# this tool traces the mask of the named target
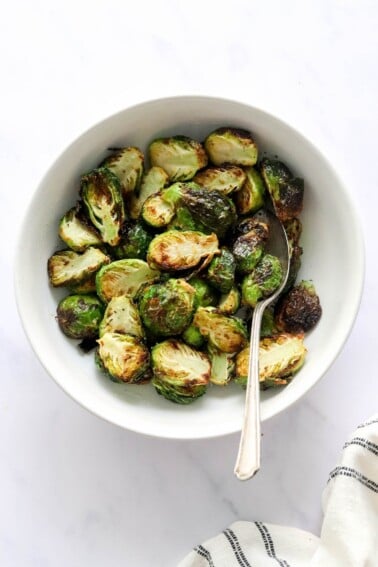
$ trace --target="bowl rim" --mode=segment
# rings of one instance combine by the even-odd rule
[[[305,141],[311,151],[322,161],[332,173],[342,191],[353,217],[349,218],[355,239],[355,251],[359,251],[355,259],[357,267],[354,278],[355,282],[354,288],[353,305],[349,305],[349,325],[341,334],[338,347],[334,352],[333,356],[322,369],[321,373],[307,385],[305,392],[298,391],[287,401],[274,410],[264,412],[261,421],[263,422],[279,414],[293,405],[313,388],[324,376],[339,356],[353,328],[360,306],[362,298],[365,278],[365,247],[361,219],[348,186],[333,165],[318,148],[310,138],[277,114],[272,113],[261,107],[231,98],[208,95],[195,95],[182,94],[178,95],[148,99],[126,107],[102,118],[80,133],[67,145],[59,152],[37,184],[25,209],[19,229],[16,243],[13,275],[15,296],[17,309],[23,330],[37,358],[44,369],[59,387],[75,402],[95,416],[129,431],[150,437],[177,440],[209,439],[229,435],[240,432],[240,427],[224,430],[197,435],[185,434],[175,435],[175,432],[165,435],[136,424],[126,425],[105,412],[85,404],[84,400],[76,398],[65,385],[64,381],[55,376],[51,370],[48,359],[38,348],[38,341],[33,335],[32,323],[24,315],[27,301],[21,283],[22,266],[22,238],[26,230],[29,211],[37,200],[41,189],[54,168],[64,154],[69,151],[79,140],[95,130],[101,128],[107,121],[115,119],[123,114],[145,106],[173,102],[179,100],[202,101],[208,103],[222,102],[244,107],[246,111],[261,113],[271,119],[279,122]]]

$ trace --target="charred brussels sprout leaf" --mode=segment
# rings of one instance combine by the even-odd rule
[[[238,213],[243,215],[257,211],[264,206],[264,200],[265,188],[264,183],[258,171],[255,168],[251,167],[246,170],[246,179],[240,191],[235,194],[235,202]]]
[[[189,283],[195,290],[194,304],[195,308],[200,306],[204,307],[211,306],[215,306],[218,300],[217,293],[207,282],[202,279],[198,277],[194,277],[189,279]]]
[[[167,399],[180,404],[189,404],[199,397],[205,394],[210,375],[211,366],[208,358],[205,354],[194,349],[178,340],[170,339],[156,345],[152,348],[151,353],[153,376],[152,382],[157,392]]]
[[[301,257],[303,250],[299,243],[302,231],[302,225],[300,219],[294,218],[284,222],[285,231],[288,239],[290,260],[288,278],[284,290],[284,292],[288,291],[295,283],[301,264]]]
[[[137,147],[128,147],[124,148],[118,149],[115,152],[104,160],[101,165],[112,171],[116,175],[120,182],[123,195],[127,194],[134,191],[138,191],[143,172],[144,157],[142,152]]]
[[[129,211],[131,219],[138,219],[141,213],[143,204],[148,197],[161,191],[168,183],[168,175],[161,167],[151,167],[143,176],[141,182],[139,195],[131,194],[129,200]]]
[[[104,307],[100,300],[95,295],[69,295],[60,301],[57,308],[57,318],[59,326],[63,333],[68,337],[74,339],[91,339],[98,337],[99,326],[103,316],[104,311]]]
[[[100,235],[94,227],[89,222],[84,215],[80,207],[77,206],[70,209],[62,218],[59,225],[59,235],[62,241],[70,248],[75,251],[81,252],[90,246],[99,246],[103,243]]]
[[[240,306],[241,299],[239,290],[237,286],[233,286],[229,292],[221,296],[217,309],[219,312],[225,315],[232,315],[236,313]]]
[[[205,189],[201,188],[190,188],[182,194],[182,202],[187,208],[195,219],[203,224],[209,230],[215,233],[219,237],[224,236],[228,229],[236,222],[237,218],[235,206],[231,199],[225,195],[217,191],[213,191],[209,192]]]
[[[322,311],[318,295],[312,282],[303,280],[285,295],[281,297],[275,309],[275,321],[279,330],[291,333],[306,332],[313,328],[317,323],[321,317]]]
[[[212,163],[216,165],[230,164],[244,166],[253,166],[257,161],[258,153],[257,146],[250,132],[242,129],[230,127],[222,127],[209,134],[204,143],[206,151]]]
[[[102,320],[99,329],[99,335],[102,336],[106,333],[117,333],[126,334],[142,338],[144,337],[144,332],[139,313],[137,308],[132,299],[126,295],[122,295],[117,297],[113,297],[108,303]]]
[[[206,166],[208,159],[205,151],[200,143],[185,136],[172,136],[174,137],[156,139],[150,144],[149,151],[150,160],[152,165],[160,167],[168,174],[169,178],[172,182],[190,180],[196,173],[200,169]]]
[[[227,248],[222,247],[219,255],[213,258],[209,265],[207,275],[207,280],[218,290],[222,293],[228,293],[231,289],[234,283],[236,265],[234,257],[232,253]]]
[[[182,338],[186,344],[187,344],[195,348],[201,348],[203,345],[205,341],[198,328],[191,324],[185,330],[182,334]]]
[[[181,334],[187,328],[193,317],[195,289],[184,280],[180,279],[169,279],[167,282],[154,284],[147,286],[141,291],[139,299],[139,310],[144,325],[150,332],[156,336],[172,336]]]
[[[264,158],[260,165],[260,170],[266,186],[272,200],[276,215],[283,222],[299,215],[303,206],[304,181],[300,178],[294,178],[288,168],[281,161]]]
[[[123,225],[121,232],[121,239],[118,245],[114,247],[113,252],[116,258],[121,259],[125,258],[144,259],[146,258],[148,247],[152,239],[152,236],[139,222],[134,225]]]
[[[223,352],[210,345],[209,344],[208,350],[208,354],[211,364],[211,369],[210,382],[218,386],[224,386],[228,384],[232,378],[235,367],[235,355]]]
[[[97,273],[96,282],[97,294],[104,302],[108,302],[114,297],[122,295],[126,295],[134,297],[142,284],[155,280],[160,275],[157,271],[150,268],[146,262],[138,259],[125,259],[115,261],[106,266]]]
[[[100,367],[116,381],[128,383],[138,383],[149,368],[149,350],[139,338],[131,335],[112,332],[106,332],[98,341],[98,356],[101,361]]]
[[[259,351],[259,376],[260,384],[263,389],[274,386],[279,386],[287,384],[289,379],[300,369],[304,362],[307,350],[304,345],[302,335],[292,335],[283,333],[270,338],[265,338],[260,340]],[[236,355],[236,381],[244,387],[247,382],[249,357],[249,348],[246,348]]]
[[[244,278],[242,284],[242,298],[243,304],[255,307],[260,300],[270,296],[280,285],[282,283],[283,273],[281,264],[278,258],[269,254],[265,254],[262,258],[253,271]]]
[[[254,227],[248,232],[240,236],[235,240],[232,251],[236,262],[236,268],[241,273],[248,273],[253,270],[260,260],[264,252],[266,242],[268,238],[269,232],[267,225],[264,223],[256,223]]]
[[[89,247],[82,253],[75,252],[70,250],[59,251],[49,258],[48,263],[48,272],[51,284],[55,287],[66,286],[72,286],[87,280],[90,276],[96,272],[105,264],[109,263],[109,257],[100,250],[93,247]]]
[[[196,310],[193,320],[193,325],[197,327],[205,338],[215,347],[223,352],[234,353],[242,349],[246,343],[247,335],[245,327],[242,321],[235,317],[228,317],[218,312],[215,308],[209,307],[205,308],[201,307]]]
[[[121,190],[120,183],[116,175],[106,168],[101,168],[90,172],[81,178],[81,189],[80,191],[82,199],[91,221],[100,233],[104,242],[112,246],[117,245],[120,239],[120,233],[121,227],[125,219],[125,214]]]
[[[155,237],[150,244],[147,257],[148,262],[151,267],[168,271],[179,271],[194,268],[205,258],[212,258],[213,255],[218,252],[218,240],[215,234],[205,235],[199,232],[193,231],[176,231],[172,230],[163,233]]]
[[[240,190],[246,179],[246,173],[242,168],[231,165],[225,165],[227,166],[213,167],[209,167],[197,173],[192,180],[209,191],[215,190],[227,195],[233,192]]]
[[[92,273],[90,277],[84,280],[79,283],[67,286],[72,294],[87,294],[96,293],[96,273]]]
[[[274,320],[274,307],[270,304],[264,311],[261,322],[260,334],[260,338],[271,337],[277,334],[277,329]]]

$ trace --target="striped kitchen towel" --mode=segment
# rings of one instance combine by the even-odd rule
[[[328,482],[323,494],[324,518],[320,537],[298,529],[255,522],[238,521],[215,537],[196,547],[179,563],[178,567],[273,567],[279,565],[283,567],[378,567],[378,414],[358,427],[356,431],[344,445],[341,463],[331,471]]]

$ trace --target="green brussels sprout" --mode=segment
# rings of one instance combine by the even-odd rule
[[[138,310],[135,304],[131,298],[125,295],[120,295],[111,299],[107,305],[101,322],[99,328],[99,335],[100,337],[109,332],[131,335],[136,337],[143,338],[145,334],[143,328]]]
[[[316,292],[314,285],[311,281],[302,280],[299,284],[295,286],[287,293],[280,298],[275,308],[275,322],[279,330],[291,333],[295,333],[306,332],[312,329],[318,322],[321,317],[322,311],[319,298]]]
[[[158,393],[170,401],[182,404],[189,404],[199,397],[205,394],[210,375],[211,368],[209,359],[205,354],[194,349],[182,342],[174,339],[170,339],[156,345],[151,349],[151,356],[153,375],[152,383]]]
[[[302,231],[302,226],[301,221],[297,218],[292,218],[283,223],[288,240],[290,261],[289,262],[289,272],[286,284],[283,291],[285,293],[292,288],[296,280],[301,264],[301,257],[303,250],[299,243]]]
[[[60,301],[57,308],[57,320],[60,328],[67,337],[74,339],[88,339],[97,338],[99,330],[99,326],[104,313],[104,307],[100,300],[95,295],[69,295]]]
[[[247,341],[247,333],[243,321],[235,317],[228,317],[220,313],[214,307],[199,307],[196,312],[193,319],[192,324],[198,328],[203,336],[215,347],[223,352],[232,353],[237,352],[243,348]]]
[[[283,222],[299,215],[303,206],[304,181],[300,178],[294,178],[287,166],[279,161],[265,158],[261,161],[260,170],[266,186],[270,195],[277,217]]]
[[[198,328],[191,324],[186,328],[182,334],[182,338],[186,344],[195,348],[201,348],[204,344],[205,341]]]
[[[101,235],[103,241],[112,246],[117,245],[120,239],[120,231],[125,218],[125,214],[120,183],[116,175],[106,168],[100,168],[92,171],[81,177],[81,184],[80,193],[90,219]]]
[[[143,343],[140,338],[127,334],[111,332],[107,332],[98,339],[97,363],[114,381],[128,383],[137,383],[142,380],[149,366],[150,357],[148,348]]]
[[[167,174],[161,167],[151,167],[148,171],[143,174],[140,186],[139,194],[132,193],[128,195],[128,208],[131,219],[138,219],[141,213],[143,204],[147,198],[154,194],[159,193],[167,184],[169,179]]]
[[[204,143],[205,149],[212,163],[216,165],[230,164],[244,166],[253,166],[257,162],[258,154],[257,146],[250,132],[242,129],[231,127],[222,127],[209,134]]]
[[[69,286],[75,285],[87,280],[93,274],[110,261],[109,257],[97,248],[89,247],[82,253],[76,252],[69,250],[58,251],[49,258],[48,263],[48,273],[50,282],[54,287]]]
[[[292,335],[283,333],[273,337],[261,339],[259,345],[259,377],[260,385],[263,389],[274,386],[286,385],[291,377],[301,368],[304,362],[307,351],[303,342],[303,335]],[[236,359],[236,376],[235,381],[243,386],[246,386],[248,374],[249,356],[249,346],[237,354]]]
[[[211,345],[208,345],[208,355],[211,363],[211,367],[210,382],[215,385],[219,386],[223,386],[227,385],[230,381],[232,379],[235,367],[235,353],[231,354],[223,352],[217,349]]]
[[[236,313],[240,306],[241,298],[239,289],[235,286],[233,286],[228,293],[222,295],[218,304],[217,309],[219,312],[225,315],[232,315]]]
[[[274,306],[270,305],[264,310],[261,322],[260,333],[260,338],[270,337],[274,336],[278,332],[274,319]]]
[[[103,301],[107,303],[114,297],[122,295],[127,295],[131,297],[135,297],[141,285],[154,280],[159,276],[158,272],[150,267],[145,261],[138,259],[123,259],[112,262],[99,271],[96,276],[96,284],[97,294]]]
[[[203,147],[200,143],[185,136],[174,136],[172,137],[156,139],[150,144],[149,149],[150,162],[154,166],[158,166],[165,170],[171,181],[185,181],[191,179],[199,169],[201,169],[207,165],[208,159],[205,151]]]
[[[233,192],[240,190],[246,179],[246,174],[244,170],[238,166],[228,165],[217,167],[209,167],[197,173],[192,180],[209,191],[215,190],[227,195]]]
[[[146,223],[154,228],[162,228],[167,226],[173,218],[175,214],[175,208],[168,202],[163,199],[162,192],[151,195],[151,196],[146,199],[142,206],[141,216]]]
[[[150,267],[167,271],[178,271],[190,269],[195,267],[204,259],[211,259],[218,251],[218,240],[216,234],[204,235],[203,233],[195,231],[179,231],[171,230],[158,235],[150,243],[147,256],[147,260]]]
[[[138,298],[139,304],[139,311],[144,325],[150,332],[156,336],[172,336],[181,334],[188,326],[192,319],[194,308],[194,300],[195,292],[194,288],[182,279],[170,279],[166,282],[153,284],[146,286],[142,289]]]
[[[251,272],[256,266],[263,255],[269,232],[265,224],[261,223],[248,232],[239,236],[235,241],[232,250],[236,263],[236,268],[238,272],[245,274]]]
[[[235,260],[233,255],[226,247],[222,247],[219,255],[214,257],[210,263],[207,272],[207,280],[218,290],[222,293],[228,293],[231,289],[234,283],[236,265]]]
[[[138,222],[136,224],[130,225],[124,224],[121,230],[121,239],[118,245],[113,250],[114,255],[117,259],[130,258],[145,259],[147,254],[148,247],[152,239],[152,235]]]
[[[142,152],[137,147],[126,147],[118,149],[102,162],[101,166],[111,170],[116,175],[120,182],[123,195],[139,190],[139,188],[143,172],[144,157]]]
[[[272,295],[282,282],[283,276],[283,270],[279,258],[269,254],[265,254],[251,273],[245,276],[242,282],[242,300],[243,304],[253,307],[261,300]]]
[[[202,307],[213,306],[217,305],[218,297],[217,292],[213,289],[209,283],[202,279],[198,277],[193,277],[188,280],[190,284],[195,290],[194,304],[195,308],[202,306]]]
[[[61,219],[58,232],[61,239],[68,247],[77,252],[81,252],[90,246],[101,246],[102,240],[99,233],[83,214],[81,207],[77,205],[69,210]]]
[[[246,180],[241,189],[235,195],[235,202],[238,213],[243,215],[257,211],[264,206],[264,202],[265,186],[261,176],[255,168],[251,167],[246,170]]]
[[[205,234],[212,232],[199,221],[195,219],[191,213],[187,208],[183,206],[179,206],[176,211],[175,215],[168,225],[168,230],[182,230],[184,231],[189,230],[202,232]]]

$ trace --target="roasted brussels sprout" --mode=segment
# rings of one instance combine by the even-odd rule
[[[70,248],[75,251],[81,252],[90,246],[99,246],[103,243],[101,237],[97,230],[89,222],[83,214],[81,207],[77,205],[69,210],[62,218],[59,225],[59,236],[64,243]]]
[[[158,235],[151,241],[148,251],[147,260],[151,268],[155,268],[167,271],[180,271],[196,267],[203,258],[210,259],[218,252],[218,240],[216,234],[205,235],[199,232],[193,231],[177,231],[171,230]]]
[[[173,218],[175,214],[175,208],[168,202],[163,199],[161,192],[152,195],[145,200],[142,207],[141,215],[143,219],[148,225],[159,229],[167,226]]]
[[[197,173],[192,180],[209,191],[215,190],[227,195],[233,192],[241,189],[246,179],[246,174],[244,170],[238,166],[226,165],[227,166],[215,167],[209,167]]]
[[[191,324],[185,330],[182,334],[182,338],[186,344],[187,344],[195,348],[200,348],[204,345],[205,341],[204,337],[201,334],[198,328]]]
[[[255,227],[248,232],[240,236],[235,240],[232,251],[236,262],[236,268],[238,272],[245,274],[251,272],[256,266],[260,260],[264,252],[265,246],[269,233],[267,225],[264,223],[256,223]]]
[[[57,308],[57,320],[60,328],[67,337],[74,339],[91,339],[98,337],[99,327],[104,311],[104,307],[101,301],[95,295],[69,295],[60,301]]]
[[[138,192],[143,172],[144,157],[142,152],[137,147],[128,147],[118,149],[103,161],[101,165],[112,171],[120,181],[123,195],[127,195],[129,193],[134,191]]]
[[[217,309],[219,312],[225,315],[232,315],[236,313],[240,306],[241,299],[239,290],[237,286],[233,286],[229,292],[221,296]]]
[[[243,321],[235,317],[228,317],[220,313],[214,307],[199,307],[196,312],[192,324],[198,328],[203,336],[215,347],[223,352],[234,353],[242,349],[246,343],[247,334]]]
[[[232,379],[235,367],[235,355],[223,352],[217,349],[210,344],[208,347],[208,355],[211,363],[211,367],[210,382],[218,386],[223,386],[227,385],[230,381]]]
[[[251,307],[255,307],[260,300],[272,295],[282,282],[283,276],[283,270],[279,259],[275,256],[269,254],[265,254],[251,273],[245,276],[242,283],[242,301],[244,305],[248,305]]]
[[[140,315],[144,325],[150,332],[156,336],[173,336],[181,334],[189,325],[193,317],[195,289],[183,279],[170,279],[166,282],[153,284],[146,286],[142,289],[138,298]]]
[[[321,317],[322,311],[319,298],[316,292],[314,285],[311,281],[302,280],[299,284],[293,287],[288,293],[281,297],[275,308],[275,322],[279,330],[291,333],[307,332],[315,326]]]
[[[259,351],[259,377],[261,388],[267,388],[273,386],[279,386],[287,384],[289,379],[293,375],[300,369],[304,362],[307,351],[303,342],[303,335],[292,335],[283,333],[270,338],[265,338],[260,340]],[[237,354],[236,359],[236,377],[235,381],[244,386],[247,384],[249,356],[249,346]]]
[[[137,222],[136,224],[130,225],[124,224],[121,230],[121,239],[118,245],[113,250],[114,256],[118,259],[128,258],[141,259],[145,259],[147,254],[148,247],[152,239],[152,235],[147,231],[141,223]]]
[[[230,164],[244,166],[253,166],[257,161],[258,153],[257,146],[250,132],[242,129],[231,127],[222,127],[209,134],[204,143],[206,151],[212,163],[216,165]]]
[[[238,213],[243,215],[255,212],[264,206],[264,202],[265,186],[260,174],[255,168],[251,167],[246,170],[246,180],[240,190],[235,195],[235,202]]]
[[[149,145],[149,152],[150,160],[152,165],[161,167],[168,174],[170,181],[184,181],[189,180],[201,169],[207,165],[208,159],[205,151],[203,147],[200,143],[185,136],[172,136],[174,137],[156,139]]]
[[[212,232],[199,221],[195,219],[191,213],[187,208],[183,206],[179,206],[176,211],[175,215],[168,225],[168,230],[181,230],[185,231],[187,230],[203,232],[206,235]]]
[[[161,167],[153,167],[143,174],[140,186],[139,194],[131,193],[128,200],[128,207],[130,216],[133,220],[138,219],[141,213],[143,204],[148,197],[161,191],[167,184],[169,179],[167,174]]]
[[[125,219],[125,213],[120,183],[116,175],[106,168],[100,168],[92,171],[82,177],[80,193],[84,204],[91,221],[100,233],[103,241],[112,246],[117,245],[120,239],[120,233],[121,227]]]
[[[118,333],[130,335],[137,337],[143,338],[145,334],[143,328],[138,310],[132,299],[125,295],[120,295],[120,296],[112,298],[107,305],[101,322],[99,328],[99,333],[100,337],[109,332],[114,333]]]
[[[214,257],[210,263],[207,272],[207,280],[218,290],[222,293],[228,293],[231,289],[234,283],[236,265],[235,260],[233,255],[226,247],[222,247],[219,255]]]
[[[48,271],[50,282],[54,287],[67,286],[72,286],[85,281],[94,273],[98,271],[102,266],[110,261],[109,257],[97,248],[89,247],[82,253],[75,252],[71,250],[65,250],[57,252],[48,259]]]
[[[154,280],[159,276],[159,273],[142,260],[136,259],[124,259],[112,262],[99,271],[96,276],[96,282],[97,294],[104,302],[108,302],[114,297],[121,295],[127,295],[134,298],[141,285]]]
[[[281,161],[265,158],[261,161],[260,170],[266,186],[271,197],[277,217],[283,222],[299,215],[303,206],[304,181],[300,178],[294,178],[288,168]]]
[[[111,332],[107,332],[98,339],[98,357],[100,358],[104,371],[108,373],[114,381],[129,383],[137,383],[142,379],[148,369],[150,360],[149,351],[140,338],[127,334]]]
[[[192,402],[199,397],[205,394],[210,375],[211,368],[209,359],[205,354],[194,349],[182,342],[174,339],[170,339],[156,345],[152,348],[151,353],[153,376],[152,382],[157,392],[169,400],[181,404],[187,404]]]
[[[198,277],[193,277],[189,279],[190,285],[195,289],[194,306],[196,308],[200,307],[215,306],[218,300],[218,296],[215,290],[204,280]]]

